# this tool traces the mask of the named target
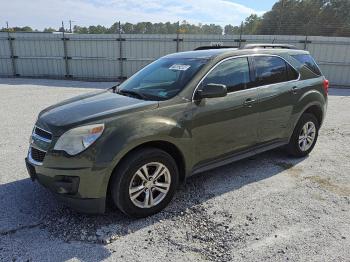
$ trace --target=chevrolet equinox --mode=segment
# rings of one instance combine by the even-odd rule
[[[284,147],[293,157],[304,157],[312,151],[317,140],[319,130],[324,119],[327,103],[328,82],[309,53],[287,45],[260,45],[247,45],[241,49],[219,48],[177,53],[165,56],[148,65],[118,86],[75,97],[49,107],[40,112],[31,136],[26,165],[31,178],[46,187],[65,203],[80,212],[101,213],[105,211],[107,201],[131,217],[145,217],[160,211],[170,202],[179,183],[184,181],[188,176],[214,168],[278,147]]]

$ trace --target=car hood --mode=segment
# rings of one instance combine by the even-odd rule
[[[137,110],[138,111],[155,108],[159,106],[157,101],[147,101],[125,96],[120,95],[108,90],[103,90],[74,97],[49,107],[40,112],[38,119],[37,125],[50,130],[54,132],[56,129],[69,128],[83,124],[97,121],[120,114],[122,114]]]

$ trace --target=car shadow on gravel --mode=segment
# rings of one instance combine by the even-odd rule
[[[285,153],[280,150],[274,150],[240,161],[188,178],[185,184],[180,187],[174,199],[165,210],[151,217],[140,219],[130,219],[117,210],[108,210],[104,215],[84,215],[62,206],[52,195],[43,188],[27,179],[21,180],[0,186],[1,203],[11,203],[1,216],[6,220],[1,219],[0,228],[7,228],[7,231],[2,230],[1,235],[13,234],[24,228],[37,227],[55,237],[66,242],[77,241],[84,243],[96,243],[107,244],[119,238],[143,229],[155,224],[169,221],[176,221],[187,212],[199,212],[197,218],[201,216],[201,204],[213,198],[231,191],[238,190],[246,185],[267,179],[293,167],[304,159],[295,159],[287,157]],[[18,221],[13,221],[14,217]]]

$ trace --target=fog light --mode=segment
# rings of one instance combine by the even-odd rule
[[[62,194],[76,194],[78,191],[80,179],[79,177],[65,176],[56,176],[55,179],[54,183],[55,187],[57,193]]]

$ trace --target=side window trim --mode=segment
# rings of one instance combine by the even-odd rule
[[[312,55],[310,55],[310,56],[312,60],[316,66],[320,73],[319,77],[320,76],[323,76],[323,73],[320,67]]]
[[[278,83],[260,86],[255,86],[251,88],[243,90],[235,91],[237,92],[229,93],[228,95],[247,90],[269,86],[278,84],[291,82],[295,82],[300,80],[301,76],[300,72],[290,63],[284,58],[283,57],[279,55],[267,54],[248,54],[250,55],[231,56],[217,62],[201,79],[197,84],[192,94],[191,102],[195,102],[194,97],[195,93],[202,83],[205,78],[218,66],[222,63],[229,60],[234,59],[245,57],[247,57],[250,70],[253,70],[253,73],[254,79],[250,79],[253,81],[254,80],[255,82],[256,78],[255,73],[256,72],[255,67],[254,60],[253,58],[257,56],[265,56],[276,57],[280,58],[288,64],[298,73],[298,77],[296,80],[292,80]]]
[[[255,88],[255,84],[254,84],[257,78],[256,75],[255,65],[253,60],[254,60],[253,56],[248,56],[248,61],[250,73],[250,80],[251,80],[250,84],[251,86],[247,89]]]
[[[300,76],[299,72],[292,67],[289,63],[285,61],[287,73],[288,80],[290,77],[290,71],[289,69],[293,70],[294,72],[298,74],[298,77],[294,79],[290,79],[289,81],[297,80]]]
[[[247,70],[245,74],[246,74],[248,82],[246,83],[244,83],[244,89],[229,91],[230,87],[231,86],[227,85],[228,93],[229,94],[234,93],[248,89],[251,82],[251,71],[250,69],[248,57],[240,56],[239,58],[238,56],[230,59],[225,59],[220,63],[215,65],[212,69],[202,80],[201,84],[202,86],[204,81],[205,83],[207,80],[215,70],[216,69],[223,65],[227,62],[231,63],[231,65],[235,63],[235,60],[237,60],[241,59],[243,62],[243,59]],[[229,71],[232,72],[234,71]]]

